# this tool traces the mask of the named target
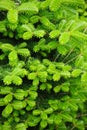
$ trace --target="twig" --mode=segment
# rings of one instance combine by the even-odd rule
[[[82,117],[87,116],[87,114],[80,114],[76,117]]]
[[[65,63],[66,64],[70,63],[71,62],[76,59],[79,55],[78,55],[74,57]]]
[[[54,61],[55,61],[59,58],[60,54],[59,54],[55,57]]]
[[[87,30],[87,28],[85,28],[83,32],[85,33]]]
[[[70,129],[72,130],[76,127],[74,126]]]
[[[72,48],[63,60],[63,62],[68,58],[71,53],[72,53],[73,49]]]

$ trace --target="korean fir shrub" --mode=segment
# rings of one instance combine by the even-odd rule
[[[0,130],[57,130],[87,130],[87,1],[85,0],[13,0],[0,0]]]

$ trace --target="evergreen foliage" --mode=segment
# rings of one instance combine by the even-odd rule
[[[87,130],[87,0],[13,0],[0,0],[0,130],[35,130],[33,129],[42,130]]]

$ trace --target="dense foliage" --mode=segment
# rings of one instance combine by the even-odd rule
[[[33,129],[42,130],[87,130],[87,1],[85,0],[20,0],[0,0],[0,130],[35,130]]]

